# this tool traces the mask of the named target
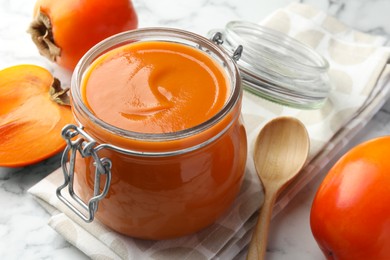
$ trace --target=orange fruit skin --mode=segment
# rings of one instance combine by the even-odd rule
[[[315,239],[328,259],[352,259],[357,260],[362,259],[390,259],[390,137],[386,136],[367,141],[355,147],[345,154],[332,168],[321,184],[314,199],[311,210],[310,221],[311,229]]]
[[[117,0],[113,1],[99,0],[82,0],[78,1],[70,0],[38,0],[35,5],[34,11],[34,15],[38,16],[38,11],[42,12],[48,16],[51,22],[54,42],[61,50],[61,54],[56,61],[57,64],[70,70],[73,70],[77,63],[86,52],[93,46],[102,40],[108,37],[121,32],[137,28],[138,24],[138,19],[135,10],[131,1],[127,0]]]

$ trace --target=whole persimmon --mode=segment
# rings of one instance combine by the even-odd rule
[[[315,239],[323,252],[328,259],[351,260],[366,260],[370,259],[381,260],[390,260],[390,136],[370,140],[353,148],[344,155],[339,160],[331,169],[320,185],[312,204],[310,219],[311,229]]]
[[[95,44],[108,37],[121,32],[137,28],[138,24],[137,15],[130,0],[117,0],[113,1],[101,0],[38,0],[35,5],[34,10],[34,18],[30,26],[28,31],[31,35],[41,54],[59,65],[68,69],[73,70],[75,66],[82,56]]]

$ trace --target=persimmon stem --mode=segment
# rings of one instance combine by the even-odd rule
[[[56,78],[55,77],[49,91],[50,99],[58,104],[63,105],[70,106],[70,99],[67,93],[69,90],[69,88],[62,88],[61,86],[61,82]]]
[[[61,53],[61,49],[55,44],[52,31],[52,25],[49,17],[44,13],[39,11],[39,12],[35,19],[31,23],[27,31],[29,33],[30,33],[33,41],[36,45],[41,55],[45,57],[54,62],[55,62]]]

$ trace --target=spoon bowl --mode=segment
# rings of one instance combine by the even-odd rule
[[[292,117],[279,117],[266,124],[260,132],[256,140],[254,150],[254,162],[257,173],[263,185],[264,191],[264,203],[261,209],[257,224],[256,225],[249,248],[247,259],[264,259],[266,249],[269,226],[272,213],[272,209],[277,197],[283,189],[285,189],[288,185],[300,171],[306,161],[309,150],[309,139],[307,131],[303,124],[298,120]]]

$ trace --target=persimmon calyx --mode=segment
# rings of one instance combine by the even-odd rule
[[[70,106],[70,99],[67,93],[69,90],[69,88],[64,88],[64,90],[61,86],[61,82],[56,78],[54,78],[53,81],[52,85],[50,87],[49,91],[50,99],[58,104],[63,105]]]
[[[29,33],[30,33],[33,41],[36,45],[38,49],[40,54],[45,57],[54,62],[55,62],[61,53],[61,48],[55,44],[53,35],[52,30],[52,25],[50,19],[47,15],[40,11],[39,12],[35,19],[31,23],[27,31]]]

